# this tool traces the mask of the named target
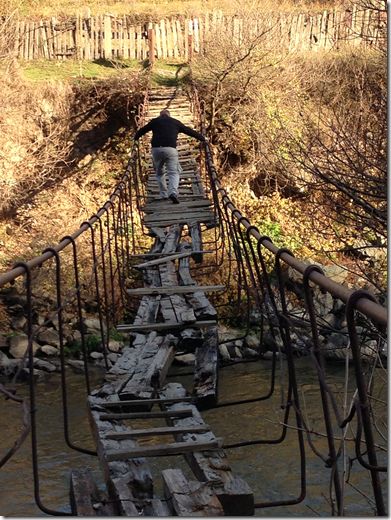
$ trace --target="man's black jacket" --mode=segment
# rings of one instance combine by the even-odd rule
[[[138,130],[135,135],[136,140],[151,130],[153,134],[151,142],[152,147],[169,147],[176,148],[178,133],[183,133],[201,141],[205,140],[204,136],[191,128],[186,126],[177,119],[167,116],[160,116],[153,119],[147,124]]]

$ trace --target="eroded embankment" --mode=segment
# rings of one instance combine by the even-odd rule
[[[16,260],[29,258],[40,253],[48,244],[56,242],[64,233],[77,228],[84,219],[88,218],[106,198],[124,168],[129,142],[128,136],[134,125],[134,117],[143,98],[147,77],[141,72],[121,72],[110,78],[97,80],[49,81],[35,83],[26,81],[17,67],[12,65],[1,81],[2,98],[0,102],[3,122],[0,138],[0,188],[2,195],[0,203],[0,267],[3,271]]]

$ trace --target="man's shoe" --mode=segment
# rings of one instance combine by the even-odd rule
[[[170,196],[169,194],[169,198],[173,203],[174,204],[179,204],[180,202],[175,194],[171,194]]]

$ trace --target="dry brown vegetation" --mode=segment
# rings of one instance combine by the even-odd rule
[[[267,22],[274,3],[247,2],[230,4],[242,18],[265,20],[265,30],[256,36],[245,31],[240,46],[227,34],[211,35],[204,57],[199,56],[193,65],[193,75],[206,102],[209,128],[225,185],[246,214],[280,245],[288,246],[305,259],[342,262],[358,274],[367,273],[371,282],[381,293],[385,275],[385,65],[382,50],[344,47],[327,52],[290,53],[282,51],[282,42],[271,41]],[[117,153],[114,135],[131,124],[131,112],[144,88],[145,80],[138,74],[119,74],[110,80],[89,82],[49,82],[35,86],[23,80],[17,64],[6,58],[4,49],[10,49],[8,23],[17,13],[26,12],[26,3],[2,2],[3,12],[7,12],[0,35],[0,50],[6,72],[2,79],[0,156],[2,197],[0,207],[3,217],[0,223],[1,264],[4,268],[11,260],[39,253],[42,248],[60,237],[63,221],[69,231],[92,213],[113,185],[115,175],[122,171],[123,150]],[[282,9],[313,10],[322,3],[291,2],[278,4]],[[112,7],[113,12],[130,6],[120,2],[95,3],[95,13]],[[44,3],[37,1],[30,5],[36,14],[43,15]],[[367,0],[364,7],[383,8],[380,0]],[[216,3],[203,2],[201,6],[218,7]],[[182,13],[192,4],[181,2]],[[72,1],[61,6],[71,10]],[[166,10],[178,8],[173,1]],[[155,8],[166,9],[159,2]]]
[[[217,159],[224,177],[223,184],[229,188],[233,199],[260,229],[282,245],[290,247],[301,257],[318,261],[342,263],[352,272],[352,282],[373,288],[379,294],[384,294],[386,273],[386,69],[384,49],[345,46],[326,52],[276,52],[278,42],[271,42],[266,28],[264,34],[256,38],[246,34],[240,45],[220,34],[210,38],[205,57],[199,59],[193,68],[193,77],[205,102],[210,135],[215,145]],[[262,16],[254,12],[248,16],[258,16],[262,24]]]
[[[1,96],[0,181],[2,197],[0,203],[0,264],[3,269],[17,259],[28,258],[40,253],[45,246],[56,241],[67,232],[72,232],[103,203],[123,171],[129,141],[126,134],[133,126],[138,104],[143,97],[146,78],[142,72],[119,72],[113,77],[103,80],[69,82],[59,81],[32,83],[24,80],[16,66],[11,65],[7,69],[9,73],[0,80]]]
[[[21,16],[32,18],[49,17],[54,16],[59,17],[72,16],[81,11],[88,9],[94,14],[112,13],[118,15],[127,15],[145,19],[173,15],[189,15],[202,13],[207,10],[220,9],[227,13],[234,13],[244,3],[233,0],[159,0],[152,2],[145,0],[133,0],[129,2],[122,0],[86,0],[81,3],[74,0],[54,0],[50,2],[43,0],[1,0],[0,9],[3,13],[12,10],[17,10]],[[319,12],[324,9],[345,3],[341,0],[284,0],[264,1],[256,0],[248,3],[257,6],[257,10],[270,12],[278,11],[282,12],[305,11]]]

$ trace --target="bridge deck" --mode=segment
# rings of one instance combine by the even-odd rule
[[[212,203],[206,196],[197,165],[197,142],[183,136],[178,147],[182,172],[179,190],[180,205],[158,200],[158,189],[151,163],[147,165],[149,173],[143,211],[143,221],[154,241],[149,253],[137,258],[145,261],[134,265],[143,273],[144,287],[127,291],[130,298],[141,297],[134,323],[120,325],[119,330],[129,332],[133,340],[107,374],[105,384],[89,396],[89,414],[101,464],[104,470],[108,490],[116,515],[131,516],[189,516],[254,515],[253,493],[245,482],[233,474],[221,444],[200,415],[199,409],[213,406],[217,401],[218,348],[217,313],[205,295],[208,290],[223,290],[222,286],[198,286],[190,272],[190,260],[200,264],[203,258],[202,223],[209,228],[216,225],[216,217]],[[151,91],[149,115],[153,117],[169,104],[171,115],[191,126],[191,116],[186,98],[170,89]],[[165,383],[176,352],[195,352],[194,382],[190,393],[179,383]],[[160,461],[164,498],[157,496],[149,462],[152,457]],[[183,455],[191,472],[188,478],[180,468],[172,469],[176,455]]]

